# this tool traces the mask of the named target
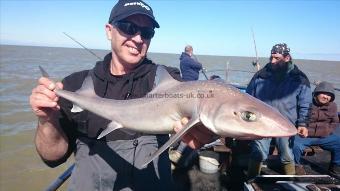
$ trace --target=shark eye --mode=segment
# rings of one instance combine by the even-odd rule
[[[246,121],[249,122],[253,122],[257,120],[257,117],[255,113],[248,111],[245,111],[241,112],[241,118]]]

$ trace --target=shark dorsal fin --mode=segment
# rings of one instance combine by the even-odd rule
[[[93,82],[92,76],[93,74],[93,70],[89,70],[88,74],[85,78],[83,82],[81,87],[76,91],[75,92],[81,95],[83,95],[89,97],[98,97],[95,92]],[[71,112],[75,113],[83,111],[84,110],[80,107],[74,104],[71,110]]]
[[[85,78],[83,82],[81,87],[76,92],[82,95],[84,95],[90,97],[97,97],[97,96],[94,89],[93,81],[92,77],[93,73],[93,70],[89,70],[88,74]]]
[[[157,68],[154,83],[153,90],[148,94],[158,92],[164,90],[164,89],[168,89],[179,84],[180,82],[173,78],[168,72],[164,66],[160,65],[157,66]]]

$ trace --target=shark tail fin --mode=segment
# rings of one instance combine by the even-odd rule
[[[45,71],[43,67],[39,65],[39,68],[41,73],[43,77],[49,78],[49,74]]]

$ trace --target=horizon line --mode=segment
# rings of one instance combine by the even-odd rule
[[[335,62],[339,62],[340,60],[340,53],[302,53],[298,52],[293,54],[294,56],[294,60],[305,60],[322,61]],[[61,48],[80,49],[84,49],[83,47],[67,46],[60,46],[42,45],[28,44],[10,43],[6,43],[0,42],[0,46],[19,46],[34,47],[53,48]],[[221,55],[203,54],[194,54],[197,56],[209,56],[228,57],[237,57],[254,58],[255,60],[255,56],[234,55]],[[331,56],[335,56],[335,59],[309,58],[300,58],[295,56],[299,55],[303,57],[306,56],[318,56],[322,55],[327,56],[325,55]],[[148,53],[165,54],[172,54],[179,55],[182,53],[162,52],[149,52],[148,50]],[[90,50],[105,51],[111,51],[110,49],[92,48],[87,48],[89,47],[86,48]],[[260,56],[259,57],[259,58],[266,59],[270,56],[264,56],[266,57]]]

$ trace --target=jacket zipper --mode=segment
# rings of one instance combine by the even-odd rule
[[[131,185],[134,191],[135,189],[134,175],[135,163],[135,155],[137,147],[139,143],[138,144],[138,139],[135,139],[133,142],[134,149],[133,154],[133,159],[132,164],[131,175],[132,185]]]

